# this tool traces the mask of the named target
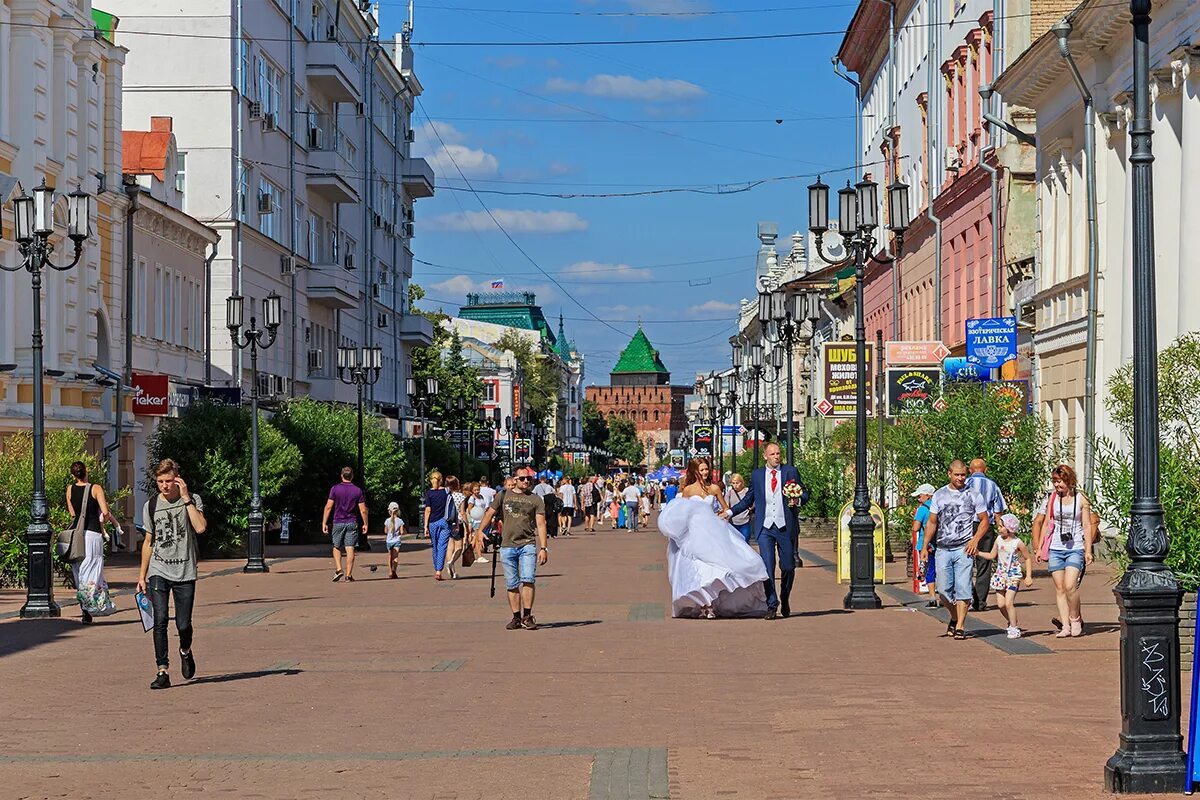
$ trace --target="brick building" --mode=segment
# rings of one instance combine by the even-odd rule
[[[646,463],[653,468],[664,459],[666,454],[677,442],[688,427],[684,411],[684,398],[693,391],[691,386],[671,386],[669,371],[640,327],[622,353],[610,375],[610,386],[587,386],[586,398],[596,404],[604,416],[616,415],[634,420],[639,438],[646,447]]]

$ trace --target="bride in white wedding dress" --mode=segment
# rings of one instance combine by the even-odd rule
[[[704,458],[690,460],[678,499],[665,506],[658,519],[658,528],[668,539],[668,575],[672,590],[674,617],[761,617],[767,609],[763,582],[767,575],[762,559],[745,541],[739,532],[717,514],[718,507],[723,515],[728,507],[717,486],[710,482],[711,467]]]

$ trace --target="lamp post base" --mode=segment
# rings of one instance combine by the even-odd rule
[[[843,601],[843,607],[847,609],[880,609],[883,603],[874,588],[874,521],[867,510],[856,510],[849,523],[850,533],[850,587]]]
[[[1187,768],[1180,728],[1181,699],[1178,612],[1183,595],[1171,570],[1128,569],[1113,591],[1120,609],[1121,636],[1120,641],[1122,727],[1117,751],[1105,764],[1105,788],[1112,793],[1183,793]]]
[[[269,573],[269,568],[265,561],[264,519],[261,512],[252,510],[248,519],[248,557],[247,562],[243,569],[243,573]]]
[[[21,619],[54,618],[61,616],[60,606],[55,602],[52,589],[53,579],[52,553],[50,548],[51,528],[46,522],[34,522],[27,529],[28,553],[27,598],[19,613]]]

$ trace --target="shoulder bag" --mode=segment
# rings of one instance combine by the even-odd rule
[[[57,535],[55,546],[56,552],[60,558],[69,562],[79,561],[86,557],[86,533],[84,525],[90,497],[92,484],[88,484],[85,488],[82,503],[73,527],[60,530]]]
[[[1042,540],[1039,549],[1039,558],[1044,562],[1049,562],[1050,547],[1055,525],[1054,510],[1054,501],[1058,493],[1053,491],[1048,495],[1047,506],[1046,521],[1043,526],[1042,531]]]

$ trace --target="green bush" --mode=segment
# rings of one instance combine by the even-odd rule
[[[203,499],[209,529],[199,538],[202,556],[229,556],[243,553],[251,495],[251,415],[249,409],[202,402],[193,405],[178,418],[164,418],[148,442],[149,473],[161,459],[171,458],[180,464],[181,476]],[[267,420],[259,419],[260,493],[267,522],[278,518],[284,509],[281,503],[293,483],[301,481],[301,452]],[[153,474],[148,474],[142,482],[147,492],[156,492]]]
[[[831,436],[822,431],[816,431],[803,441],[798,438],[793,454],[793,462],[802,482],[810,492],[810,499],[802,508],[802,516],[812,518],[831,518],[836,516],[842,505],[851,499],[853,484],[852,471],[847,479],[847,470],[853,460],[853,450],[848,463],[844,455],[835,450]],[[744,450],[740,448],[736,460],[736,470],[749,482],[755,461],[755,447],[749,447]],[[757,459],[759,468],[765,465],[761,453]],[[731,459],[731,453],[726,459],[727,464]]]
[[[1176,573],[1185,590],[1194,591],[1200,584],[1200,477],[1195,470],[1200,454],[1200,332],[1182,336],[1159,354],[1160,478],[1161,500],[1171,541],[1166,562]],[[1123,571],[1129,560],[1125,545],[1133,493],[1132,449],[1104,436],[1095,441],[1094,505],[1106,530],[1117,532],[1113,547],[1101,549],[1101,556]],[[1133,425],[1132,367],[1128,363],[1108,380],[1107,411],[1126,441],[1132,441]]]
[[[0,453],[0,587],[25,586],[27,580],[28,558],[26,530],[31,520],[31,501],[33,489],[33,440],[31,432],[21,431],[8,436]],[[82,431],[66,429],[49,432],[46,437],[44,457],[46,489],[52,534],[68,526],[71,520],[65,504],[66,489],[72,482],[69,470],[71,463],[81,460],[87,468],[90,479],[105,488],[111,510],[116,517],[121,518],[121,502],[129,490],[108,493],[103,466],[97,457],[86,451],[86,436]],[[55,557],[55,573],[69,583],[71,574],[69,565]]]
[[[329,488],[340,481],[340,468],[347,466],[357,469],[357,411],[355,407],[322,403],[305,398],[291,401],[272,419],[272,423],[301,453],[299,473],[303,478],[295,483],[283,499],[283,507],[292,514],[291,541],[321,541],[320,523]],[[407,483],[407,457],[394,436],[376,415],[364,415],[364,476],[369,518],[374,529],[381,530],[388,503],[402,494]]]

